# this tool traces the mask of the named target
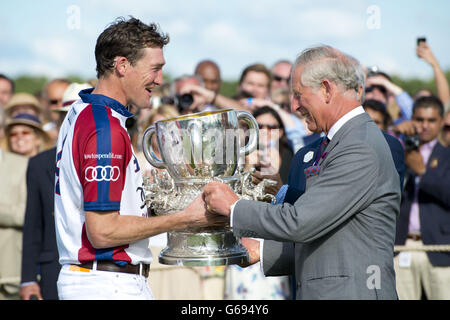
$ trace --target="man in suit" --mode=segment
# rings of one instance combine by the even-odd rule
[[[275,196],[276,198],[275,204],[289,203],[293,205],[298,198],[305,192],[306,179],[304,170],[312,165],[313,158],[308,162],[302,161],[308,153],[313,152],[313,154],[320,152],[320,148],[323,141],[327,137],[322,137],[316,139],[312,142],[299,150],[294,156],[293,163],[299,164],[295,166],[292,166],[289,174],[288,183],[280,188]],[[398,139],[387,133],[382,131],[391,151],[395,166],[400,178],[400,185],[402,188],[405,172],[404,153],[403,148]],[[293,283],[292,287],[295,288],[295,277],[292,278]],[[294,291],[294,299],[295,297],[295,289]]]
[[[60,268],[58,261],[58,255],[54,219],[54,180],[55,170],[56,148],[52,148],[37,155],[29,160],[27,172],[27,202],[23,236],[22,268],[21,285],[20,295],[22,299],[29,300],[32,295],[39,299],[49,299],[54,300],[58,299],[56,283]],[[39,273],[40,281],[36,278]]]
[[[418,98],[413,107],[413,121],[400,123],[395,130],[406,135],[405,139],[416,140],[416,144],[405,142],[405,160],[407,167],[405,188],[403,193],[399,219],[397,223],[396,245],[405,245],[412,248],[424,245],[450,245],[450,148],[442,146],[438,139],[439,133],[443,125],[443,104],[436,96]],[[450,252],[415,251],[401,251],[395,258],[395,267],[397,278],[397,288],[400,299],[421,299],[422,289],[428,299],[450,299]]]
[[[399,211],[400,197],[400,183],[388,145],[380,130],[365,112],[360,103],[364,88],[364,76],[360,64],[353,58],[329,46],[320,46],[303,51],[294,64],[292,75],[292,110],[305,116],[309,131],[326,133],[329,143],[323,143],[320,153],[308,152],[301,161],[305,163],[313,160],[312,165],[304,170],[306,180],[305,193],[292,204],[272,205],[254,201],[242,200],[226,185],[216,182],[207,185],[203,192],[208,211],[230,217],[230,222],[236,236],[265,238],[262,249],[257,241],[245,240],[252,262],[261,259],[265,275],[295,274],[297,282],[297,299],[397,299],[393,261],[393,249],[395,233],[395,221]]]

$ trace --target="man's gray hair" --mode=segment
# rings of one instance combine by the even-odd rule
[[[353,57],[327,45],[322,45],[306,49],[299,55],[295,61],[292,70],[292,74],[298,66],[304,66],[301,78],[302,85],[312,88],[316,90],[321,86],[323,79],[327,79],[335,83],[343,93],[349,90],[355,90],[358,101],[363,99],[363,97],[358,97],[358,92],[361,86],[364,95],[365,81],[364,72],[362,67],[358,60]]]

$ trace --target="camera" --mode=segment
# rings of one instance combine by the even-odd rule
[[[404,147],[405,151],[409,151],[416,150],[419,148],[420,144],[420,136],[417,134],[410,136],[406,136],[404,139]]]
[[[192,105],[194,100],[192,94],[184,94],[182,95],[176,95],[175,98],[175,104],[178,108],[181,112],[182,111],[188,108]]]
[[[380,71],[378,67],[379,66],[373,65],[375,66],[371,66],[367,68],[367,76],[369,77],[378,75]]]
[[[179,94],[172,97],[162,97],[160,101],[164,104],[170,104],[175,105],[180,112],[186,109],[187,109],[193,104],[194,100],[192,94],[185,94],[179,95]]]
[[[426,38],[424,37],[418,37],[417,40],[417,45],[418,45],[422,42],[426,42]]]

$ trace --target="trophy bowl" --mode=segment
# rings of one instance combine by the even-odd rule
[[[158,215],[168,214],[182,210],[199,194],[207,183],[214,180],[218,180],[228,184],[238,193],[236,188],[242,188],[242,173],[237,170],[241,158],[256,149],[259,135],[258,125],[254,117],[248,111],[222,110],[190,114],[158,121],[147,129],[143,136],[143,152],[148,162],[154,167],[168,170],[159,176],[154,170],[152,182],[148,180],[144,184],[148,193],[146,197],[148,206]],[[240,264],[248,261],[248,252],[229,227],[215,228],[192,229],[168,232],[168,240],[167,247],[162,250],[159,257],[159,263],[173,265],[194,266]],[[245,146],[241,146],[241,141],[244,136],[244,130],[238,127],[241,120],[248,125],[248,141]],[[161,159],[156,156],[153,145],[154,141],[153,136],[156,136]]]
[[[256,149],[259,134],[257,122],[250,113],[243,111],[235,111],[231,109],[190,114],[158,121],[147,129],[143,136],[143,152],[148,162],[154,167],[167,170],[176,183],[201,183],[206,179],[213,177],[228,178],[233,176],[236,171],[240,157],[248,154]],[[239,128],[238,124],[241,119],[248,125],[250,134],[248,143],[240,148],[240,139],[244,130]],[[158,146],[162,159],[157,158],[154,152],[152,137],[156,133]]]

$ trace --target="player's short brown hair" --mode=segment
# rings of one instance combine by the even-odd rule
[[[127,20],[122,17],[120,17],[107,27],[100,35],[97,40],[95,51],[97,77],[99,78],[109,73],[114,67],[114,59],[118,56],[126,57],[133,66],[142,56],[142,49],[147,48],[161,48],[169,42],[169,36],[160,32],[159,28],[156,24],[152,23],[148,25],[133,17]]]

